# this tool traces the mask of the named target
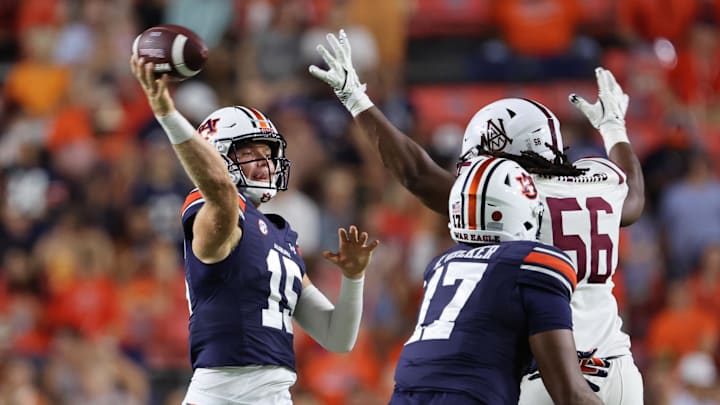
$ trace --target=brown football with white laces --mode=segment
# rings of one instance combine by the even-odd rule
[[[178,25],[165,24],[149,28],[136,37],[133,43],[132,52],[138,58],[143,58],[148,62],[154,63],[154,72],[159,77],[167,73],[173,80],[180,81],[194,76],[201,71],[208,57],[208,49],[202,38],[189,29]]]

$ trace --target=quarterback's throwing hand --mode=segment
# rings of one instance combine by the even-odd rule
[[[379,240],[374,240],[368,244],[368,234],[365,232],[359,233],[357,227],[353,225],[349,227],[349,231],[343,228],[338,229],[339,248],[337,253],[326,251],[322,253],[324,257],[342,269],[343,273],[346,277],[354,279],[362,277],[363,273],[369,262],[372,252],[379,244]]]
[[[163,75],[160,79],[156,78],[153,72],[153,64],[145,61],[143,58],[138,58],[132,54],[130,62],[131,71],[138,81],[143,89],[147,97],[150,106],[156,116],[165,116],[175,110],[173,101],[168,91],[168,78],[167,74]]]
[[[345,31],[341,29],[337,38],[332,32],[326,35],[327,41],[333,51],[331,53],[320,43],[316,49],[327,65],[329,70],[324,70],[314,65],[309,66],[309,73],[330,85],[337,96],[353,117],[370,108],[373,104],[365,92],[367,86],[361,83],[357,73],[352,64],[350,43]]]

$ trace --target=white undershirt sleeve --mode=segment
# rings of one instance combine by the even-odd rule
[[[357,339],[362,313],[364,278],[356,279],[351,279],[342,276],[340,295],[334,306],[323,293],[314,286],[310,285],[304,288],[297,303],[293,317],[304,330],[315,340],[328,350],[334,352],[347,352],[352,349]]]

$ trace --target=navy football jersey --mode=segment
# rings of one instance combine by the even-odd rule
[[[564,252],[551,246],[531,241],[514,241],[480,247],[460,244],[432,260],[424,274],[424,294],[415,331],[406,343],[400,355],[395,374],[396,391],[445,391],[466,393],[482,403],[493,404],[517,404],[521,377],[531,362],[532,356],[528,339],[533,334],[556,329],[572,329],[570,299],[576,283],[576,271],[572,261]]]
[[[291,318],[302,288],[301,280],[306,271],[297,243],[297,234],[281,216],[270,214],[265,215],[239,193],[240,226],[244,232],[240,241],[225,260],[212,264],[204,264],[191,252],[193,218],[205,201],[197,188],[189,194],[183,207],[182,216],[185,238],[185,269],[188,300],[190,304],[190,356],[193,369],[226,366],[265,365],[279,365],[295,370],[295,359],[293,347],[293,334]]]

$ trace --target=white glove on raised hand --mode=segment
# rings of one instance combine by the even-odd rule
[[[353,117],[368,109],[374,105],[366,94],[366,85],[361,83],[355,69],[352,64],[351,55],[351,47],[346,33],[341,29],[337,38],[331,33],[326,35],[327,40],[333,52],[331,55],[321,43],[316,48],[317,50],[330,69],[324,70],[314,65],[309,66],[309,72],[314,76],[330,85],[337,96]]]
[[[585,115],[593,126],[598,129],[603,139],[606,151],[609,153],[611,148],[616,144],[620,142],[629,142],[625,125],[625,116],[629,101],[629,96],[625,94],[610,71],[600,67],[595,69],[599,92],[598,99],[594,104],[588,103],[585,99],[573,93],[569,95],[569,101]]]

